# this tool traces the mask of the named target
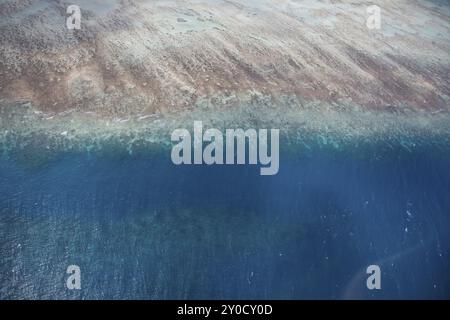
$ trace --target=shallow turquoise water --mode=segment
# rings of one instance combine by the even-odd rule
[[[255,166],[173,166],[169,152],[142,152],[131,155],[125,152],[62,153],[43,162],[19,154],[4,156],[0,162],[0,298],[54,298],[83,299],[91,298],[136,299],[258,299],[429,298],[450,298],[450,151],[427,148],[381,150],[375,146],[354,153],[324,148],[299,149],[296,153],[284,150],[280,156],[280,173],[274,177],[262,177]],[[382,290],[372,292],[366,288],[366,266],[378,264],[382,272]],[[70,291],[65,286],[67,265],[80,265],[82,290]]]

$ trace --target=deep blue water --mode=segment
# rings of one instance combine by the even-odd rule
[[[295,154],[284,151],[281,156],[279,175],[262,177],[255,166],[173,166],[168,152],[129,155],[120,153],[63,153],[44,162],[12,156],[0,159],[0,298],[11,298],[218,299],[251,299],[436,298],[450,298],[450,152],[427,149],[378,151],[375,147],[363,152],[349,153],[319,148]],[[378,263],[382,272],[382,290],[370,291],[366,288],[366,267]],[[67,265],[80,265],[82,290],[69,291],[65,286]]]

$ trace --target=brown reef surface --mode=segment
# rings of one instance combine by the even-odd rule
[[[68,30],[65,25],[67,1],[38,1],[16,0],[1,2],[0,7],[0,95],[7,100],[29,100],[42,111],[63,111],[75,108],[92,110],[101,114],[128,114],[174,110],[195,106],[206,99],[218,104],[229,105],[259,94],[275,100],[282,95],[294,95],[302,100],[347,101],[368,108],[420,108],[435,110],[447,108],[450,91],[450,6],[430,1],[401,0],[397,1],[300,1],[223,1],[219,0],[207,1],[69,1],[80,6],[82,14],[81,30]],[[380,5],[382,24],[380,31],[366,28],[367,7],[372,4]]]
[[[78,0],[15,0],[0,2],[0,98],[3,104],[28,100],[38,112],[50,115],[68,112],[93,113],[105,118],[142,117],[154,114],[208,107],[225,108],[246,104],[274,106],[282,111],[287,103],[302,108],[306,103],[319,101],[333,106],[352,105],[362,109],[400,112],[406,109],[432,113],[449,112],[450,90],[450,8],[444,1],[388,0],[359,1],[353,0],[212,0],[146,1],[118,0],[100,1]],[[82,16],[80,31],[66,28],[66,7],[71,4],[80,5]],[[381,8],[381,30],[370,30],[366,25],[367,7],[374,4]]]

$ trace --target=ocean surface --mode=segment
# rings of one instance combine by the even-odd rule
[[[295,153],[282,148],[279,174],[275,176],[260,176],[258,166],[174,166],[170,160],[170,150],[129,153],[113,150],[106,152],[62,152],[44,161],[34,159],[35,152],[25,156],[11,154],[0,158],[0,298],[75,299],[234,299],[421,299],[450,298],[450,149],[423,147],[409,149],[368,147],[354,152],[323,147],[299,148]],[[368,290],[366,268],[374,264],[381,267],[381,290]],[[81,268],[81,290],[66,289],[67,268],[71,264]]]

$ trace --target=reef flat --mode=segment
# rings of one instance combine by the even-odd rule
[[[443,110],[448,111],[450,86],[449,82],[450,66],[450,10],[445,1],[389,1],[385,0],[369,1],[310,1],[268,1],[204,1],[194,0],[172,1],[104,1],[100,3],[82,0],[71,1],[81,9],[81,30],[69,30],[66,26],[66,1],[43,1],[13,0],[0,3],[0,97],[10,102],[27,101],[46,114],[65,112],[93,112],[101,117],[125,117],[177,111],[211,104],[224,109],[263,97],[273,105],[282,107],[286,95],[309,102],[320,101],[332,105],[349,104],[376,111],[409,109],[433,112]],[[381,7],[381,29],[370,30],[366,25],[367,9],[371,4]]]
[[[373,1],[230,1],[106,1],[100,5],[89,1],[71,1],[81,8],[81,30],[69,30],[66,26],[66,3],[62,1],[16,1],[0,3],[0,141],[4,155],[12,150],[41,149],[41,153],[63,150],[96,150],[112,143],[119,145],[130,153],[143,146],[168,145],[171,131],[199,120],[217,128],[238,127],[280,128],[285,143],[308,145],[317,143],[337,149],[346,144],[355,147],[366,142],[411,148],[430,138],[446,147],[449,138],[450,8],[442,1],[374,1],[382,10],[382,28],[370,31],[366,25],[366,9]]]

